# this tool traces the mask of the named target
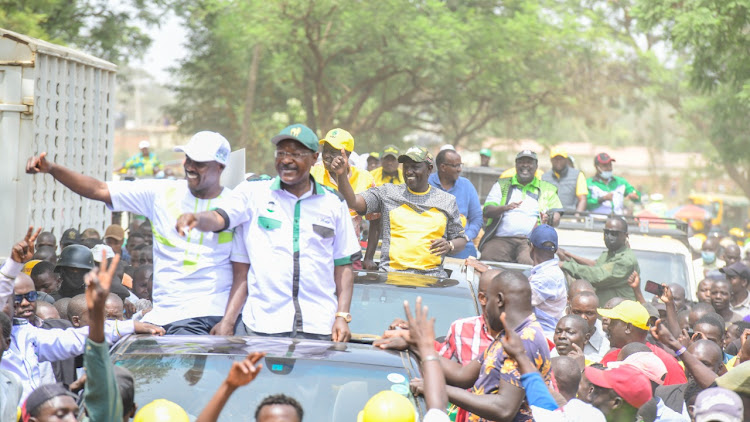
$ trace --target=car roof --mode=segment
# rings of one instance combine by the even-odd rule
[[[367,345],[352,343],[336,343],[329,341],[253,336],[170,336],[131,335],[118,342],[110,352],[114,360],[125,359],[129,356],[158,355],[230,355],[245,356],[252,352],[265,352],[267,357],[310,360],[324,360],[328,361],[398,367],[404,367],[410,358],[407,352],[384,350]]]
[[[447,278],[441,278],[430,276],[401,272],[363,271],[356,271],[354,275],[354,284],[365,284],[369,285],[376,284],[392,285],[398,287],[406,287],[432,289],[454,289],[471,290],[471,286],[467,282],[465,277]],[[462,274],[453,272],[450,274],[459,276]]]

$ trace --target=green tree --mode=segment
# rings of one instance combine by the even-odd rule
[[[116,63],[126,63],[131,59],[145,52],[152,41],[138,25],[157,25],[161,16],[169,0],[128,0],[117,2],[105,0],[0,0],[0,27],[31,36],[61,44],[71,45],[88,53]]]

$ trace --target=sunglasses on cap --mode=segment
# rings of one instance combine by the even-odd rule
[[[30,302],[34,302],[37,300],[38,296],[38,292],[36,291],[31,291],[25,294],[18,294],[14,295],[14,300],[16,304],[19,304],[25,299]]]

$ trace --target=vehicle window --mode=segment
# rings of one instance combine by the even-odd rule
[[[647,280],[652,280],[658,283],[664,283],[666,284],[675,283],[680,285],[687,290],[687,270],[683,255],[663,252],[658,252],[633,250],[637,258],[641,271],[641,287],[644,288]],[[604,248],[571,246],[563,246],[565,250],[577,255],[596,260],[605,249]],[[644,296],[648,301],[654,296],[644,291]]]
[[[268,395],[282,393],[293,397],[300,402],[304,410],[304,421],[335,422],[349,422],[357,420],[357,415],[370,397],[380,391],[389,389],[400,390],[414,402],[408,387],[409,378],[405,369],[386,366],[317,360],[278,358],[265,357],[261,374],[248,386],[238,389],[232,396],[221,414],[220,421],[254,421],[255,408]],[[160,397],[181,405],[194,420],[226,377],[232,362],[245,357],[237,355],[128,355],[120,357],[116,364],[127,368],[133,373],[135,380],[135,401],[140,407]]]
[[[473,298],[468,288],[425,288],[401,287],[382,283],[380,284],[354,284],[351,311],[353,317],[350,327],[352,333],[381,335],[395,318],[405,318],[403,304],[404,300],[408,300],[412,310],[418,296],[422,296],[422,303],[430,308],[430,316],[436,317],[435,328],[436,336],[440,337],[447,333],[451,323],[458,319],[476,316],[477,312]]]

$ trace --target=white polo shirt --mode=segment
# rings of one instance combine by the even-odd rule
[[[216,199],[199,199],[192,195],[185,180],[137,180],[139,181],[108,182],[113,211],[127,211],[146,216],[151,222],[153,234],[153,310],[143,318],[144,322],[162,325],[189,318],[224,315],[232,283],[232,271],[229,259],[232,245],[233,232],[229,230],[218,233],[208,233],[192,230],[184,237],[179,236],[175,229],[177,218],[184,213],[195,213],[225,206],[232,191],[226,187]]]
[[[336,195],[311,179],[311,189],[299,198],[282,189],[279,177],[272,180],[244,182],[234,189],[231,200],[222,209],[227,213],[231,227],[238,226],[232,261],[252,264],[248,276],[248,298],[242,313],[244,323],[253,331],[270,334],[298,331],[311,334],[330,335],[338,304],[335,293],[334,266],[351,263],[351,256],[361,250],[356,238],[347,205]]]

